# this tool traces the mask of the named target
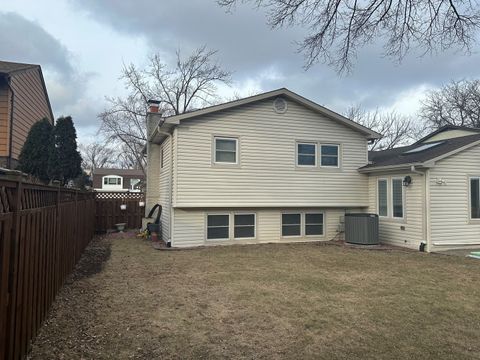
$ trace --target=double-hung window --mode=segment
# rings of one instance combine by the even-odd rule
[[[290,213],[288,214],[282,214],[282,236],[286,237],[289,236],[300,236],[301,234],[301,214],[299,213]]]
[[[339,145],[321,145],[321,166],[324,167],[339,167]]]
[[[222,137],[214,137],[214,162],[222,164],[238,164],[238,138]]]
[[[297,165],[300,166],[316,166],[316,162],[317,144],[315,143],[297,143]]]
[[[383,216],[384,217],[388,216],[388,183],[386,179],[379,179],[378,182],[378,208],[379,216]]]
[[[234,214],[234,239],[245,238],[255,238],[255,214]]]
[[[323,213],[306,213],[305,216],[305,234],[306,236],[317,235],[323,235],[323,224],[324,222],[323,217]]]
[[[233,239],[254,239],[256,236],[256,213],[224,213],[222,214],[207,214],[207,221],[206,219],[207,231],[206,236],[207,240],[231,240],[233,235]]]
[[[403,180],[400,178],[393,178],[392,181],[392,214],[393,218],[403,218]]]
[[[470,178],[470,215],[471,219],[480,219],[480,177],[474,177]]]
[[[225,240],[229,239],[229,214],[213,214],[207,216],[207,239],[216,240]]]

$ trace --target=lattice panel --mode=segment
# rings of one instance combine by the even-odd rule
[[[144,199],[144,193],[138,192],[96,192],[95,198],[98,200],[121,199],[124,200],[139,200],[139,201]]]

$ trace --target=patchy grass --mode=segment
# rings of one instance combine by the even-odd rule
[[[186,359],[236,358],[339,359],[365,358],[374,359],[456,359],[480,357],[480,261],[440,255],[431,255],[399,250],[382,251],[364,250],[332,245],[304,244],[218,247],[184,251],[155,251],[143,240],[127,238],[97,240],[85,255],[82,264],[95,263],[89,268],[100,269],[98,262],[106,261],[101,272],[80,270],[83,275],[77,277],[62,290],[50,315],[33,346],[31,359],[129,359],[177,358]]]

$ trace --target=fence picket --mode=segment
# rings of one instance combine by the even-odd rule
[[[95,230],[95,194],[60,188],[24,183],[20,181],[4,180],[0,178],[0,354],[0,359],[23,359],[27,354],[31,341],[36,335],[51,306],[56,294],[80,257],[81,253],[92,238]]]

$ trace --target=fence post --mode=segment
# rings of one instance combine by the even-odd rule
[[[20,215],[23,186],[22,183],[22,179],[21,177],[16,181],[15,194],[12,210],[12,221],[10,253],[10,265],[8,287],[8,310],[7,337],[6,341],[7,347],[7,354],[9,359],[14,357],[15,344],[16,308],[17,282],[19,248],[20,220]]]

